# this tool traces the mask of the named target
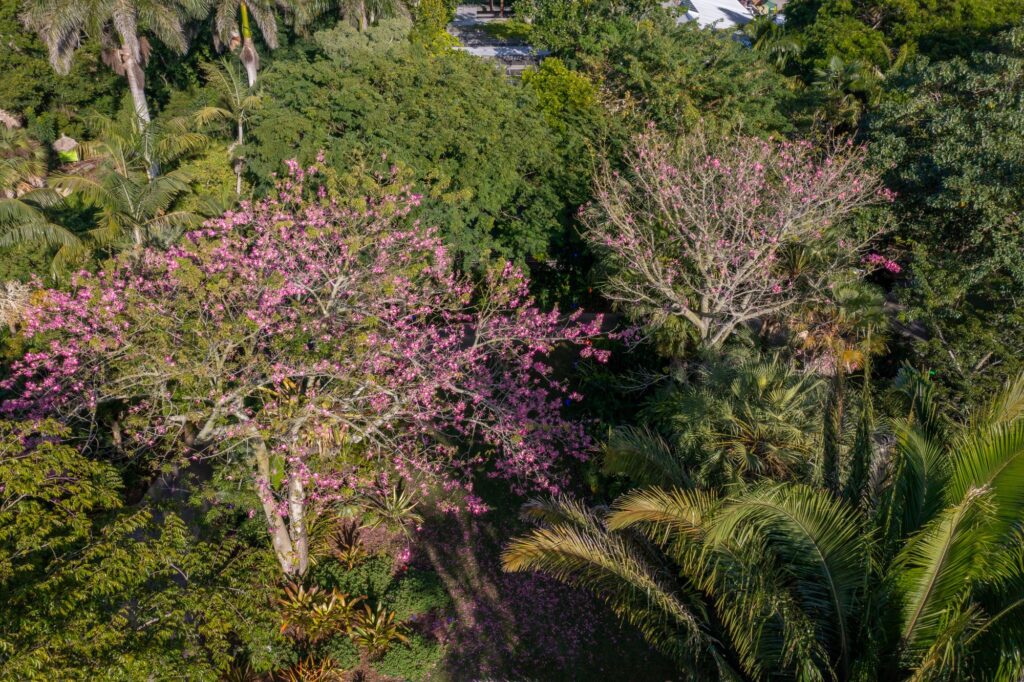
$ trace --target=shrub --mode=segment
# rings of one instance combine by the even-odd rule
[[[408,642],[391,647],[373,667],[382,674],[396,677],[408,682],[418,682],[425,679],[427,674],[436,667],[443,657],[444,649],[439,643],[428,640],[417,634],[412,634]]]

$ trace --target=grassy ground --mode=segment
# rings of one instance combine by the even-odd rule
[[[530,25],[520,21],[514,20],[498,21],[489,22],[483,25],[483,30],[490,35],[495,38],[517,44],[529,44],[531,36],[531,29]]]

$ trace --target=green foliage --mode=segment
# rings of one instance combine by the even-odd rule
[[[447,32],[447,25],[454,18],[455,8],[453,4],[447,0],[420,0],[416,7],[414,15],[414,23],[410,36],[411,40],[432,52],[442,52],[457,44],[457,40]]]
[[[559,193],[565,182],[563,161],[556,138],[537,109],[532,93],[509,82],[488,63],[454,51],[432,55],[415,46],[396,47],[386,52],[354,53],[344,66],[327,59],[276,64],[264,74],[263,85],[268,102],[253,127],[248,164],[265,185],[284,159],[295,157],[306,163],[324,149],[327,165],[343,179],[366,169],[387,178],[391,164],[408,171],[418,189],[428,197],[418,216],[426,224],[439,225],[445,238],[471,266],[496,256],[544,259],[566,234],[567,200]]]
[[[780,110],[788,95],[784,79],[767,62],[761,53],[749,50],[723,32],[698,28],[692,21],[677,25],[673,15],[652,2],[640,0],[595,0],[591,2],[566,2],[562,0],[539,0],[516,10],[532,20],[534,39],[571,67],[582,70],[620,101],[616,106],[631,118],[637,127],[651,120],[671,132],[692,128],[701,119],[738,123],[743,130],[757,132],[784,130],[789,125]]]
[[[342,669],[350,669],[356,667],[360,660],[360,653],[358,648],[347,635],[336,635],[319,646],[318,650],[320,654],[331,661],[338,667]]]
[[[758,358],[738,361],[726,357],[702,367],[699,378],[669,387],[653,398],[644,413],[650,423],[659,427],[660,434],[648,430],[644,433],[628,429],[613,436],[605,452],[606,472],[635,476],[638,483],[683,484],[692,479],[705,486],[761,478],[807,480],[814,470],[820,445],[824,406],[822,381],[813,375],[800,373],[777,357],[765,361]]]
[[[940,382],[969,403],[991,392],[1005,376],[1016,371],[1024,354],[1024,319],[1016,302],[1024,291],[1024,261],[1019,257],[1024,249],[1024,188],[1019,170],[1024,158],[1024,34],[1019,31],[1002,36],[997,51],[978,53],[970,58],[931,63],[920,58],[888,80],[886,100],[870,120],[871,147],[879,165],[889,169],[885,180],[900,197],[892,208],[898,222],[892,238],[895,245],[906,250],[911,258],[912,280],[900,293],[907,308],[904,321],[924,323],[927,338],[911,346],[916,362],[936,368]]]
[[[111,465],[91,459],[59,440],[68,432],[52,423],[14,424],[5,421],[0,427],[0,604],[6,618],[0,624],[0,676],[5,679],[130,680],[154,676],[214,681],[236,655],[245,655],[264,670],[281,650],[262,585],[274,566],[226,534],[201,541],[178,515],[166,510],[123,508],[120,475]]]
[[[408,487],[400,483],[382,490],[374,491],[361,496],[358,503],[363,509],[369,525],[373,527],[384,525],[393,530],[407,531],[409,526],[421,524],[423,518],[416,510],[420,501],[415,493],[410,491]]]
[[[387,556],[373,556],[350,568],[334,561],[322,561],[311,569],[312,580],[323,589],[332,590],[351,595],[365,595],[372,603],[381,603],[397,613],[399,618],[406,619],[433,611],[446,609],[451,602],[435,573],[410,568],[395,572],[391,558]]]
[[[530,264],[541,301],[581,300],[594,279],[575,221],[577,208],[592,199],[595,168],[618,169],[633,132],[651,122],[671,137],[696,125],[766,135],[819,124],[862,137],[897,201],[857,224],[871,230],[891,218],[884,249],[905,271],[871,275],[872,284],[839,286],[795,312],[785,333],[765,326],[759,341],[786,346],[804,366],[780,357],[693,357],[688,328],[673,320],[653,334],[647,352],[620,352],[577,411],[613,424],[598,464],[613,480],[590,481],[600,503],[627,489],[609,508],[562,500],[530,503],[523,511],[539,527],[508,545],[504,563],[509,570],[535,570],[598,593],[615,613],[677,662],[682,679],[1018,681],[1024,671],[1024,539],[1020,527],[1024,479],[1024,379],[963,419],[957,419],[1024,366],[1024,113],[1024,29],[997,33],[1024,18],[1024,0],[789,0],[785,25],[764,17],[742,28],[752,50],[727,33],[675,22],[676,9],[654,0],[516,0],[516,20],[486,24],[491,37],[550,49],[553,55],[512,82],[494,65],[452,50],[453,0],[422,0],[404,9],[389,1],[248,3],[261,45],[260,91],[251,91],[231,53],[219,69],[208,65],[238,27],[237,0],[160,44],[153,16],[141,17],[140,32],[154,39],[145,82],[155,121],[142,131],[124,103],[127,83],[100,58],[109,37],[94,31],[75,49],[68,76],[55,74],[42,41],[20,23],[24,0],[0,0],[0,108],[22,120],[21,130],[0,129],[0,281],[43,275],[53,264],[98,267],[97,257],[135,244],[173,244],[184,229],[268,189],[287,158],[309,163],[323,150],[328,189],[348,206],[411,188],[425,197],[412,218],[437,226],[469,270],[506,256]],[[444,627],[456,611],[439,573],[367,548],[365,536],[380,533],[417,551],[426,503],[399,490],[349,505],[374,527],[334,535],[311,528],[312,565],[300,584],[282,590],[266,530],[246,453],[225,452],[200,479],[173,478],[186,494],[167,499],[152,482],[156,451],[125,462],[119,448],[54,422],[0,422],[0,680],[334,680],[345,674],[404,680],[435,679],[470,622]],[[64,132],[83,141],[84,162],[61,171],[49,145]],[[154,333],[142,339],[153,357],[175,356],[177,340]],[[6,365],[25,349],[14,324],[2,333]],[[489,480],[478,491],[501,513],[512,501]],[[593,679],[631,679],[650,671],[604,668]],[[520,675],[483,662],[456,675]],[[641,400],[621,390],[628,374],[651,391]],[[559,663],[534,655],[529,665],[554,679]],[[169,390],[186,391],[204,378],[183,374]],[[557,370],[574,382],[584,371],[568,361]],[[163,175],[147,179],[151,159],[163,162]],[[494,533],[505,528],[484,517],[473,522]],[[192,52],[181,57],[177,40],[188,34]],[[360,451],[335,455],[365,467]],[[607,304],[590,293],[588,311]]]
[[[20,128],[10,129],[0,124],[0,246],[7,247],[26,244],[43,245],[60,249],[76,249],[81,242],[75,234],[52,220],[49,214],[62,203],[62,197],[51,188],[46,186],[47,164],[47,154],[41,145]]]
[[[118,118],[96,115],[90,118],[90,125],[96,130],[98,139],[82,144],[85,159],[92,165],[83,170],[61,174],[52,179],[52,186],[57,191],[70,196],[80,214],[88,217],[89,224],[83,231],[83,237],[62,245],[54,256],[52,267],[55,272],[65,272],[72,266],[88,266],[95,251],[111,252],[131,247],[138,248],[147,244],[168,244],[202,221],[202,216],[183,202],[189,195],[193,178],[186,169],[178,168],[153,177],[148,176],[152,160],[174,162],[206,146],[207,138],[194,130],[189,119],[172,118],[155,120],[143,129],[132,110],[126,107]],[[200,210],[207,202],[193,202]]]
[[[381,604],[372,609],[367,603],[356,617],[350,629],[350,636],[357,646],[365,652],[370,659],[377,659],[398,643],[408,643],[407,628],[398,620],[395,613]]]
[[[491,36],[498,39],[507,41],[513,44],[530,44],[532,37],[532,25],[515,19],[514,19],[506,21],[495,21],[489,22],[483,25],[483,30]]]
[[[348,632],[360,611],[363,600],[362,596],[345,594],[337,591],[323,592],[316,585],[307,589],[304,585],[292,582],[284,586],[283,596],[278,599],[282,620],[282,631],[298,641],[314,644],[340,632]]]
[[[120,507],[120,477],[110,464],[91,461],[75,448],[59,441],[68,431],[52,421],[38,424],[0,422],[0,542],[0,583],[8,594],[14,595],[22,584],[39,577],[53,556],[62,556],[88,538],[92,530],[91,514],[101,510]]]
[[[235,190],[236,178],[232,166],[232,154],[223,148],[213,147],[180,164],[178,171],[188,186],[175,206],[179,210],[188,215],[219,215],[234,205],[237,199]],[[243,181],[242,194],[246,194],[247,187]],[[191,224],[191,219],[182,222],[186,225]]]
[[[830,58],[837,56],[848,61],[859,61],[878,68],[886,68],[899,58],[901,51],[917,52],[936,57],[964,54],[984,46],[991,33],[1016,24],[1024,14],[1024,4],[1018,0],[995,2],[991,0],[945,0],[938,2],[915,0],[876,0],[866,3],[857,3],[850,0],[791,0],[785,10],[787,31],[804,46],[802,60],[808,68],[823,66]]]
[[[419,680],[429,679],[426,675],[435,668],[441,660],[444,650],[437,642],[430,641],[417,634],[411,634],[404,646],[393,646],[374,664],[374,668],[381,674],[397,678],[404,681],[415,682]]]
[[[451,600],[436,573],[410,568],[397,579],[385,595],[384,600],[396,613],[400,619],[406,620],[433,612],[441,612],[449,607]]]
[[[557,58],[548,58],[541,62],[539,67],[525,71],[523,75],[523,82],[536,96],[538,108],[543,112],[550,126],[559,132],[564,134],[574,129],[578,133],[587,133],[587,125],[592,125],[602,117],[598,97],[598,90],[591,80],[581,73],[567,68],[564,62]]]
[[[589,0],[585,2],[574,2],[563,0],[519,0],[515,6],[516,16],[525,19],[531,26],[531,35],[536,44],[550,50],[575,68],[596,64],[601,54],[624,35],[630,33],[638,21],[655,15],[668,16],[655,0]]]
[[[381,600],[388,590],[392,582],[392,560],[386,556],[374,556],[350,569],[336,562],[322,562],[311,568],[311,581],[323,589],[334,590],[345,594],[366,596],[368,600],[375,603]]]
[[[360,31],[347,22],[340,22],[331,28],[314,33],[313,40],[317,46],[325,55],[339,63],[346,63],[355,54],[365,51],[385,51],[393,47],[404,45],[408,41],[413,24],[408,17],[401,16],[381,20],[364,31]]]
[[[62,76],[55,73],[49,63],[45,46],[35,35],[25,30],[18,19],[19,0],[0,0],[0,108],[20,117],[33,136],[49,144],[65,133],[75,137],[83,132],[80,115],[89,109],[108,114],[114,113],[125,90],[125,83],[101,62],[98,46],[90,45],[83,49],[68,75]]]
[[[893,423],[898,434],[879,504],[865,514],[831,492],[801,484],[764,482],[717,492],[676,487],[639,489],[617,499],[609,512],[593,511],[566,499],[529,503],[523,512],[540,527],[508,545],[502,558],[507,571],[536,570],[596,592],[656,646],[679,661],[680,671],[695,679],[757,679],[767,674],[783,679],[1008,679],[1021,672],[1016,653],[1019,643],[1018,613],[1024,576],[1018,524],[1024,501],[1019,493],[1024,475],[1024,374],[966,423],[942,426],[929,381],[919,375],[905,377],[908,417]]]
[[[733,125],[742,131],[758,133],[785,130],[789,125],[781,110],[789,95],[783,78],[764,59],[760,53],[749,50],[726,34],[709,29],[700,29],[692,22],[668,26],[651,22],[641,22],[612,45],[603,57],[602,83],[636,110],[637,123],[651,119],[662,128],[672,132],[691,129],[702,120]]]

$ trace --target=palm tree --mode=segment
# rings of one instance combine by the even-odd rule
[[[848,62],[834,55],[824,67],[815,69],[813,87],[830,106],[832,122],[837,125],[856,128],[867,106],[876,100],[881,73],[875,67],[856,61]]]
[[[169,47],[183,54],[187,51],[187,38],[184,23],[188,17],[198,18],[205,8],[206,0],[26,0],[21,19],[28,29],[37,32],[48,48],[51,64],[58,73],[68,74],[75,52],[81,44],[84,35],[98,38],[105,49],[104,60],[115,72],[126,77],[138,120],[144,128],[151,120],[150,110],[145,94],[144,70],[151,46],[142,32],[148,31]],[[148,174],[152,178],[160,173],[156,159],[150,159]]]
[[[1020,525],[1024,507],[1024,374],[966,423],[956,424],[938,414],[927,379],[905,372],[905,393],[911,398],[906,417],[895,424],[896,446],[875,465],[889,474],[874,482],[873,503],[863,510],[827,491],[802,484],[769,482],[727,489],[722,495],[679,487],[638,489],[618,499],[610,510],[588,510],[566,499],[532,503],[524,510],[540,527],[510,543],[502,556],[506,571],[538,570],[568,583],[595,590],[625,619],[638,626],[651,643],[679,660],[681,670],[694,680],[1019,680],[1023,673],[1024,535]]]
[[[780,69],[784,69],[790,60],[798,56],[801,51],[801,46],[797,41],[785,32],[784,25],[779,23],[776,16],[758,16],[742,27],[742,31],[753,49],[766,55]]]
[[[628,427],[615,431],[605,450],[605,473],[629,475],[635,482],[660,485],[681,484],[687,480],[707,487],[767,476],[792,480],[807,480],[812,474],[819,447],[823,401],[822,381],[812,374],[798,372],[777,357],[766,360],[758,358],[738,360],[726,357],[714,359],[700,369],[697,378],[670,387],[654,397],[641,414],[656,427],[640,429]]]
[[[47,168],[47,155],[45,149],[22,129],[0,126],[0,247],[29,242],[40,242],[66,250],[76,249],[81,241],[69,230],[53,222],[47,217],[45,210],[61,203],[62,197],[45,183]]]
[[[403,15],[409,10],[404,0],[307,0],[296,7],[295,26],[300,32],[305,31],[318,18],[336,12],[351,23],[360,32],[365,32],[372,25],[381,19]]]
[[[224,60],[219,67],[210,63],[201,65],[208,85],[212,88],[215,98],[213,103],[201,108],[195,115],[197,123],[201,126],[207,126],[218,123],[229,123],[234,129],[234,140],[228,149],[229,155],[234,156],[234,168],[236,175],[236,195],[240,195],[242,187],[242,173],[244,169],[244,158],[240,153],[240,149],[245,143],[245,125],[262,103],[260,96],[244,84],[240,74]]]
[[[215,43],[218,48],[227,45],[233,50],[240,38],[241,49],[239,56],[247,74],[249,87],[254,88],[257,79],[259,68],[259,56],[253,40],[251,23],[255,23],[259,29],[266,44],[272,50],[278,48],[277,23],[277,11],[289,11],[301,6],[301,2],[288,2],[284,0],[213,0],[214,32]]]
[[[99,164],[95,171],[84,174],[67,174],[54,179],[53,188],[78,197],[98,210],[95,227],[87,233],[93,245],[102,249],[139,248],[148,245],[167,245],[186,230],[199,224],[203,218],[195,212],[175,209],[175,202],[190,191],[188,174],[179,169],[153,177],[147,174],[151,160],[170,162],[205,145],[206,137],[189,130],[186,119],[155,120],[144,128],[137,119],[131,116],[118,119],[94,115],[91,126],[100,132],[99,139],[82,144],[84,159],[95,159]]]

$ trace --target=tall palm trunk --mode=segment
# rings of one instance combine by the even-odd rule
[[[234,169],[236,174],[236,195],[240,197],[242,188],[242,173],[244,164],[244,160],[240,157],[236,158]],[[237,123],[237,137],[235,145],[236,149],[241,147],[244,143],[244,131],[243,122],[240,117]]]
[[[250,26],[248,10],[245,2],[240,3],[241,22],[242,44],[240,58],[245,68],[250,88],[254,87],[256,82],[259,68],[259,57],[252,38],[252,34]]]
[[[844,371],[837,360],[834,375],[831,385],[825,416],[823,439],[823,451],[822,474],[823,484],[825,488],[835,495],[840,495],[840,442],[845,404]]]
[[[369,23],[367,15],[365,0],[360,0],[358,3],[358,30],[361,32],[367,32]]]
[[[121,13],[114,16],[114,23],[121,41],[121,66],[128,83],[136,115],[145,140],[145,133],[151,122],[151,117],[145,93],[145,77],[142,67],[142,52],[135,17],[128,14]],[[145,157],[149,165],[147,172],[150,180],[156,178],[160,173],[159,165],[153,154],[150,146],[147,141],[144,150]]]

